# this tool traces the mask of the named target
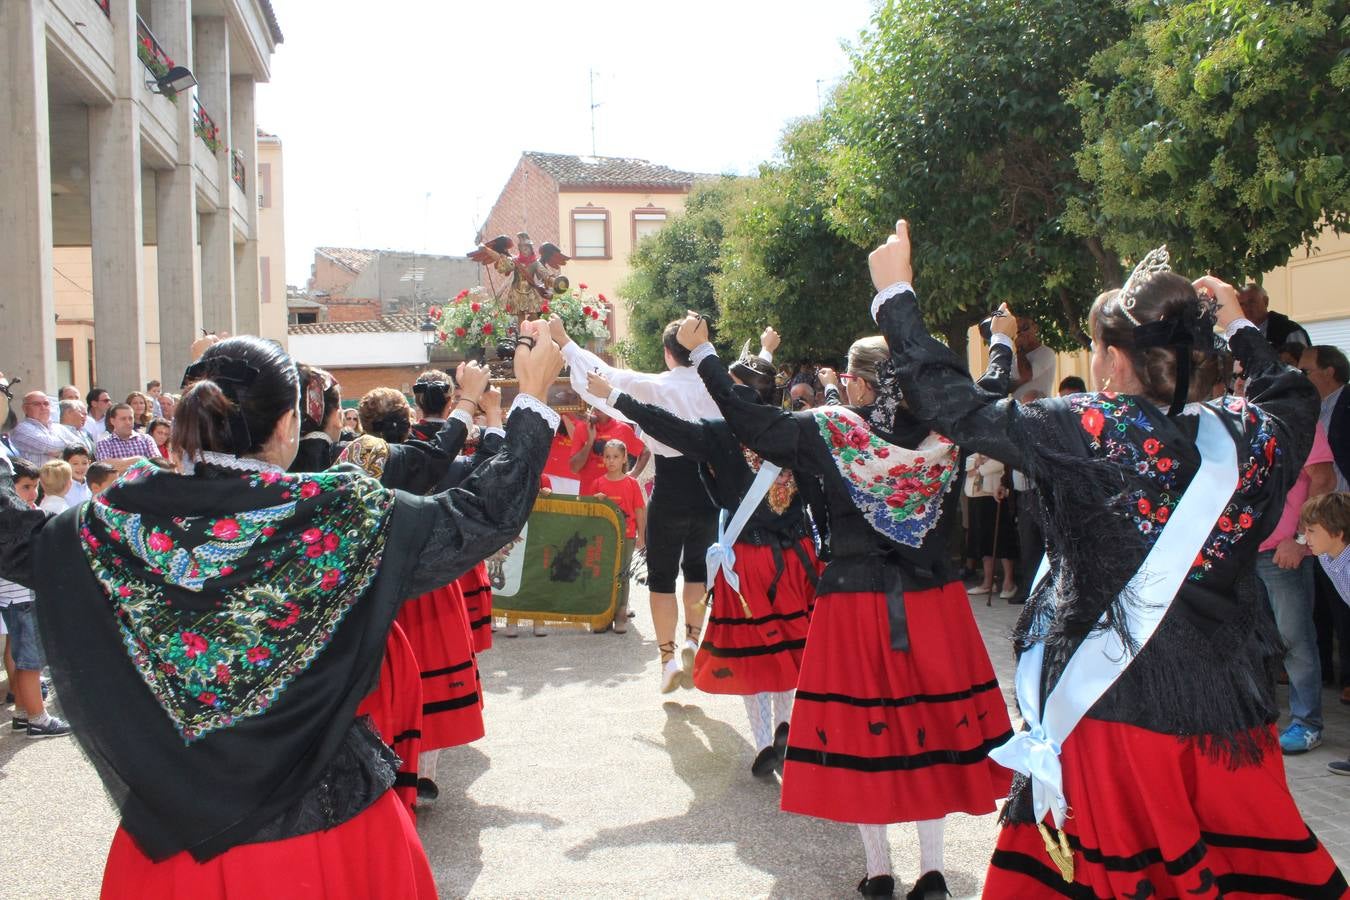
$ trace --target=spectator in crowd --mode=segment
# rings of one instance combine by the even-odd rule
[[[64,512],[70,506],[66,498],[73,480],[72,467],[63,459],[50,460],[42,465],[39,472],[39,480],[43,495],[40,508],[52,514]]]
[[[73,400],[77,401],[81,399],[78,388],[73,385],[66,385],[59,389],[57,397],[58,401]]]
[[[109,463],[101,461],[90,463],[86,475],[86,482],[91,495],[97,496],[114,484],[119,471]]]
[[[390,443],[402,443],[408,439],[411,429],[411,411],[405,396],[398,390],[383,387],[372,389],[363,396],[358,407],[360,422],[363,433],[379,437]]]
[[[1335,492],[1311,499],[1304,504],[1300,518],[1300,524],[1309,550],[1318,557],[1321,569],[1335,588],[1337,599],[1342,605],[1350,604],[1350,494]],[[1338,760],[1328,763],[1328,767],[1334,774],[1350,776],[1350,760]]]
[[[1350,392],[1344,389],[1350,378],[1350,363],[1343,352],[1334,346],[1318,345],[1305,350],[1298,365],[1316,388],[1321,398],[1319,420],[1331,449],[1336,480],[1335,490],[1342,493],[1350,490],[1346,475],[1350,473]],[[1327,683],[1335,683],[1333,676],[1338,668],[1342,703],[1350,704],[1350,609],[1338,601],[1335,588],[1319,566],[1315,573],[1319,649],[1324,679]],[[1333,665],[1333,633],[1339,645],[1339,666]]]
[[[43,391],[33,391],[24,396],[22,406],[23,419],[10,434],[10,442],[19,455],[39,467],[48,460],[59,458],[67,443],[64,430],[51,424],[51,400]]]
[[[155,418],[148,427],[146,433],[157,447],[160,457],[164,459],[169,459],[169,449],[168,445],[172,429],[171,423],[163,418]]]
[[[619,506],[625,516],[625,536],[621,562],[621,571],[628,571],[634,549],[645,550],[646,506],[644,493],[632,473],[631,449],[622,439],[612,438],[605,443],[602,459],[603,471],[589,482],[588,493],[609,499]],[[617,603],[612,626],[615,633],[626,633],[628,600],[630,580],[625,578],[621,586],[621,594]]]
[[[92,461],[91,451],[82,445],[69,445],[62,454],[62,459],[70,465],[72,472],[72,479],[69,491],[65,497],[69,506],[77,506],[91,498],[91,492],[87,482],[87,473]]]
[[[1308,347],[1295,341],[1288,341],[1277,348],[1277,353],[1282,363],[1296,368],[1299,367],[1303,353]]]
[[[968,591],[970,597],[991,595],[995,590],[995,559],[999,560],[1003,575],[999,597],[1005,600],[1015,600],[1019,593],[1014,568],[1017,528],[1013,506],[1008,500],[1003,483],[1005,468],[1003,463],[981,454],[970,454],[966,460],[966,479],[964,493],[968,500],[969,529],[967,536],[967,557],[982,563],[983,579],[980,585]]]
[[[645,469],[650,459],[650,452],[631,426],[614,418],[597,408],[592,408],[588,415],[577,422],[577,433],[574,437],[575,452],[570,461],[570,468],[583,486],[589,486],[608,472],[608,467],[602,460],[609,442],[617,440],[625,445],[627,457],[624,473],[635,478]]]
[[[8,632],[5,651],[7,667],[12,672],[11,685],[15,698],[15,710],[12,720],[12,730],[26,732],[29,738],[40,738],[70,734],[68,723],[52,715],[46,710],[41,685],[41,671],[45,664],[37,633],[33,591],[0,578],[0,616]],[[37,466],[22,457],[12,459],[13,473],[13,489],[23,503],[35,509],[40,475]]]
[[[67,445],[77,445],[85,447],[92,453],[95,443],[85,429],[88,417],[84,403],[77,399],[62,399],[59,404],[59,423],[64,430],[64,435]]]
[[[1035,391],[1043,396],[1049,396],[1052,390],[1056,368],[1055,352],[1042,344],[1039,337],[1039,325],[1029,318],[1018,317],[1017,324],[1018,329],[1015,341],[1016,355],[1016,368],[1014,372],[1014,395],[1019,395],[1027,391]]]
[[[1284,663],[1290,686],[1289,695],[1291,722],[1280,734],[1280,745],[1285,754],[1303,753],[1316,748],[1322,741],[1321,669],[1314,618],[1314,563],[1307,550],[1296,538],[1300,512],[1306,500],[1335,490],[1335,479],[1331,454],[1323,427],[1318,423],[1312,447],[1296,480],[1286,495],[1282,514],[1275,528],[1258,548],[1256,571],[1263,584],[1282,639],[1288,648]]]
[[[148,436],[135,430],[133,409],[131,405],[124,403],[111,406],[108,415],[108,423],[111,430],[96,445],[96,456],[101,461],[110,462],[117,461],[123,463],[122,468],[140,458],[160,457],[160,450]]]
[[[153,407],[150,396],[138,391],[134,391],[126,398],[126,403],[131,407],[133,414],[134,430],[143,432],[154,418]]]
[[[349,442],[353,440],[362,433],[360,424],[359,413],[356,408],[345,408],[342,412],[342,421],[341,442]]]
[[[790,405],[792,410],[801,411],[813,408],[818,405],[816,390],[808,382],[798,382],[789,388]]]
[[[160,413],[160,417],[172,423],[174,416],[174,412],[177,404],[178,396],[173,394],[164,393],[159,396]]]
[[[96,444],[107,432],[106,417],[112,402],[109,393],[103,389],[95,387],[86,396],[87,417],[84,428],[89,435]]]
[[[1060,381],[1057,391],[1058,397],[1064,397],[1079,393],[1086,393],[1087,389],[1085,381],[1081,377],[1072,375],[1066,377]]]
[[[1273,347],[1278,348],[1289,342],[1301,344],[1306,347],[1312,345],[1308,334],[1300,325],[1281,313],[1269,311],[1269,295],[1263,287],[1254,283],[1247,283],[1239,293],[1239,301],[1245,318],[1252,322],[1265,336],[1267,340]]]
[[[156,380],[152,380],[147,383],[147,387],[145,393],[150,404],[152,415],[156,417],[162,417],[160,399],[162,392],[162,386],[160,381]]]

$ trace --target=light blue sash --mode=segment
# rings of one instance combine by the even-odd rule
[[[721,571],[729,587],[739,595],[739,577],[734,570],[735,560],[734,543],[782,470],[780,466],[763,459],[756,477],[728,525],[726,510],[722,510],[719,516],[717,541],[709,547],[706,556],[708,583],[710,589],[717,572]]]
[[[1040,691],[1044,644],[1041,639],[1021,655],[1017,669],[1016,683],[1019,708],[1028,728],[989,753],[995,762],[1031,777],[1036,822],[1042,823],[1047,813],[1052,813],[1056,827],[1062,827],[1068,812],[1059,753],[1078,722],[1122,674],[1134,659],[1114,629],[1101,628],[1088,636],[1071,657],[1041,712]],[[1197,439],[1202,464],[1124,594],[1135,599],[1125,606],[1125,625],[1135,645],[1142,649],[1157,629],[1214,526],[1228,504],[1239,481],[1235,443],[1215,413],[1202,406]],[[1044,560],[1033,583],[1038,585],[1048,572],[1048,560]]]

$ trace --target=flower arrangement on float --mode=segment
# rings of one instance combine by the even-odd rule
[[[437,340],[453,352],[467,354],[494,345],[507,336],[514,319],[494,297],[481,287],[463,290],[444,305],[430,307],[428,315],[437,327]]]
[[[612,309],[603,293],[591,296],[585,283],[555,295],[540,307],[540,318],[546,318],[555,314],[561,317],[568,335],[579,344],[601,346],[611,337],[607,322]]]

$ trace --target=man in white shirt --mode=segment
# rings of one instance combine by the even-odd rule
[[[1017,335],[1015,341],[1017,367],[1014,376],[1013,396],[1020,396],[1027,391],[1033,391],[1043,397],[1053,396],[1054,392],[1054,382],[1056,367],[1055,352],[1042,344],[1039,338],[1039,326],[1033,320],[1019,317]]]
[[[106,420],[107,413],[112,403],[109,393],[101,388],[95,387],[87,394],[86,399],[87,416],[84,429],[90,436],[95,444],[107,433]]]
[[[38,466],[52,459],[59,459],[67,443],[67,437],[63,428],[51,424],[51,399],[42,391],[33,391],[25,395],[22,404],[23,419],[10,434],[11,443],[21,456]]]
[[[661,692],[668,693],[679,687],[693,688],[693,660],[697,651],[702,619],[700,606],[706,590],[706,550],[716,538],[717,510],[700,482],[695,464],[667,445],[641,434],[654,456],[656,476],[648,513],[646,537],[649,593],[655,633],[662,660]],[[599,372],[615,390],[690,421],[721,418],[720,411],[675,336],[681,319],[668,325],[663,336],[667,371],[653,374],[615,368],[569,339],[561,319],[554,315],[549,325],[568,365],[573,388],[585,400],[618,421],[629,422],[604,398],[596,397],[587,390],[588,373]],[[681,660],[675,658],[678,611],[675,602],[676,571],[683,575],[682,603],[685,614],[685,639],[680,649]],[[761,357],[770,362],[780,339],[770,327],[761,336]]]

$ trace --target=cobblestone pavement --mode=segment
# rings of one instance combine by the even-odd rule
[[[657,692],[657,656],[642,592],[635,590],[634,607],[641,612],[627,635],[591,635],[554,627],[548,637],[503,638],[482,657],[488,734],[481,742],[442,752],[439,765],[440,801],[421,815],[419,827],[444,897],[849,897],[863,869],[860,841],[854,828],[779,812],[776,786],[752,779],[748,770],[753,754],[741,700],[683,691],[664,697]],[[116,821],[93,772],[70,740],[31,741],[4,728],[0,735],[0,792],[5,828],[0,840],[0,870],[9,874],[1,895],[12,900],[96,897],[102,861]],[[1329,774],[1324,763],[1350,753],[1350,709],[1326,692],[1327,740],[1320,750],[1287,760],[1289,782],[1310,825],[1344,866],[1350,863],[1350,779]],[[994,817],[952,816],[947,827],[947,874],[955,896],[977,896],[995,836]],[[1017,608],[972,604],[1010,702],[1012,661],[1007,639]],[[889,829],[897,878],[907,890],[917,875],[917,842],[912,825]]]

